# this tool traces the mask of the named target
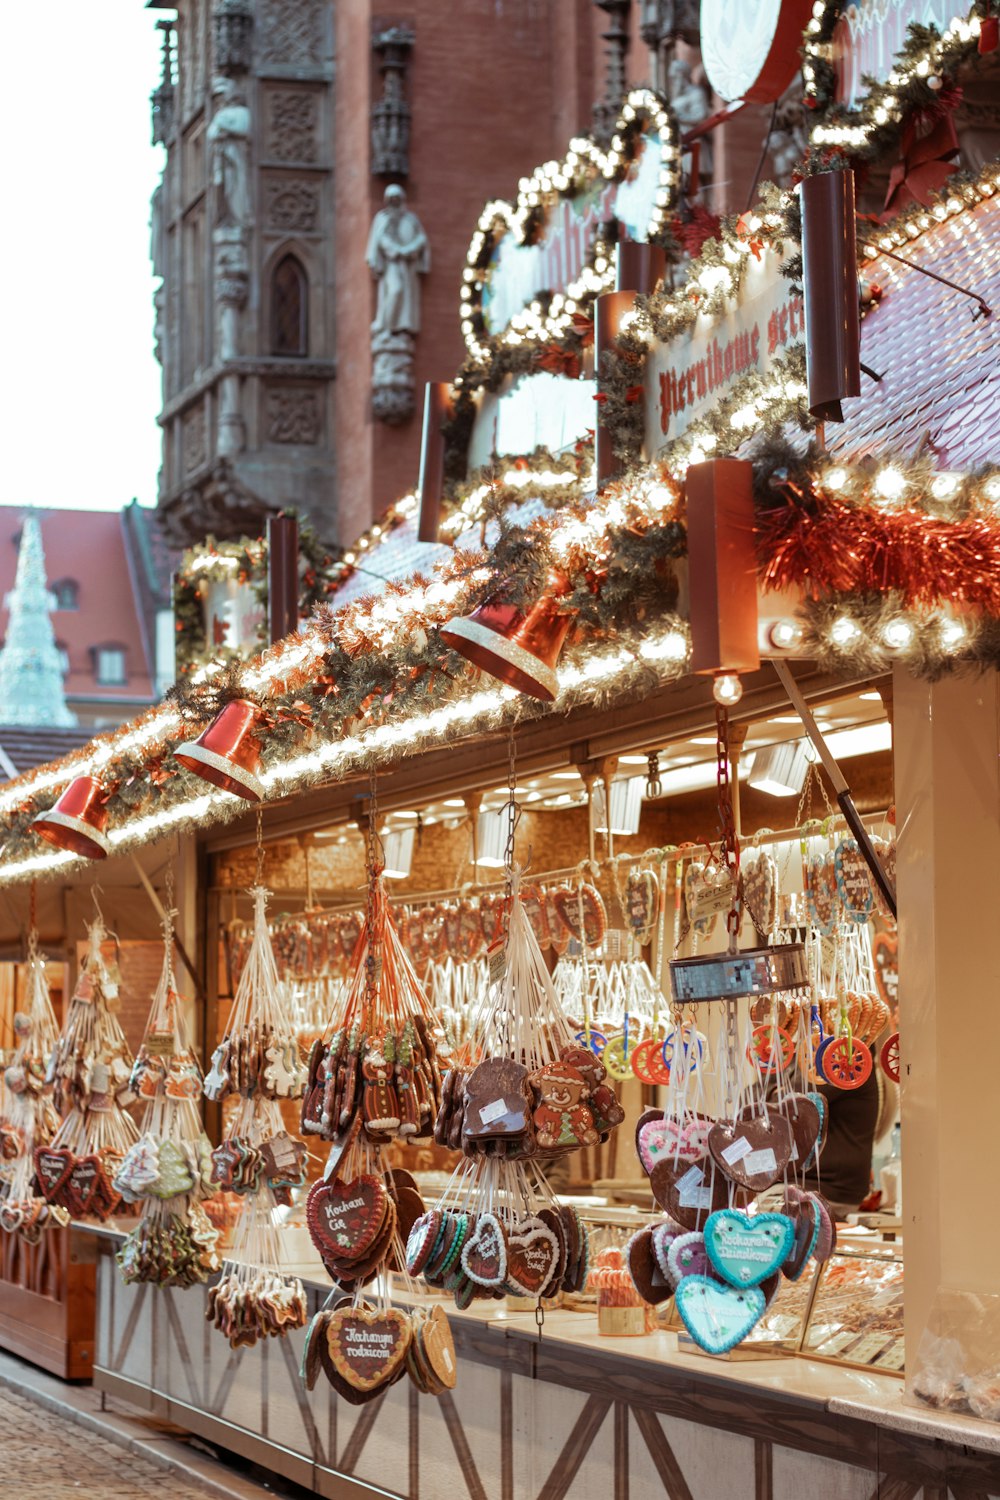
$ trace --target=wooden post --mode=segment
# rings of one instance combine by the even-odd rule
[[[294,517],[280,515],[267,518],[269,639],[273,645],[298,629],[298,523]]]
[[[991,1169],[997,1051],[1000,1044],[1000,947],[995,938],[997,870],[1000,866],[1000,757],[998,751],[1000,680],[995,673],[928,684],[911,677],[903,666],[895,668],[893,690],[899,932],[903,1216],[906,1265],[905,1331],[908,1386],[919,1368],[921,1339],[950,1292],[947,1335],[962,1344],[985,1330],[992,1300],[998,1291],[996,1248],[1000,1238],[1000,1196],[986,1187]]]

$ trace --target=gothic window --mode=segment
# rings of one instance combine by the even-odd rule
[[[125,685],[127,681],[125,648],[111,645],[94,648],[94,665],[96,680],[99,685],[116,686]]]
[[[67,578],[58,581],[53,584],[51,590],[55,599],[55,608],[61,610],[75,610],[79,608],[79,585],[75,580]]]
[[[308,281],[305,270],[296,256],[290,253],[283,256],[274,269],[271,281],[271,353],[280,356],[305,356],[308,352]]]

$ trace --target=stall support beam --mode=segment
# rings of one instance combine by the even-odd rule
[[[998,1291],[996,1246],[1000,1243],[1000,1194],[990,1188],[994,1142],[984,1125],[996,1095],[996,1062],[1000,1033],[1000,945],[997,940],[997,873],[1000,868],[1000,677],[992,673],[972,679],[949,678],[933,684],[915,680],[900,666],[894,680],[895,793],[897,806],[903,1201],[906,1290],[905,1324],[908,1382],[918,1368],[920,1342],[943,1287],[973,1294]]]

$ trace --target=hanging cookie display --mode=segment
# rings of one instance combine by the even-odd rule
[[[116,1014],[120,1003],[118,967],[105,954],[108,935],[99,916],[89,928],[88,949],[62,1030],[52,1054],[46,1076],[53,1083],[55,1107],[66,1114],[62,1124],[48,1145],[37,1145],[34,1150],[35,1175],[40,1189],[47,1202],[67,1209],[72,1217],[109,1218],[121,1200],[112,1182],[125,1153],[138,1137],[134,1121],[125,1108],[136,1100],[129,1084],[133,1060]]]
[[[306,1145],[288,1134],[281,1116],[280,1100],[301,1098],[306,1077],[284,991],[279,979],[266,919],[267,892],[258,884],[251,892],[254,902],[254,936],[236,993],[227,1034],[216,1049],[203,1085],[205,1096],[218,1102],[231,1097],[237,1106],[229,1118],[228,1135],[212,1153],[210,1180],[213,1191],[228,1190],[241,1196],[242,1207],[220,1281],[209,1292],[206,1316],[234,1348],[254,1345],[260,1338],[283,1335],[307,1321],[305,1291],[299,1279],[282,1271],[283,1253],[275,1215],[279,1204],[290,1204],[292,1188],[305,1184]]]
[[[115,1255],[124,1283],[141,1282],[159,1286],[186,1287],[206,1280],[221,1265],[216,1250],[219,1234],[201,1205],[203,1199],[217,1191],[212,1179],[212,1148],[201,1127],[200,1110],[202,1075],[185,1022],[185,1002],[176,989],[173,967],[173,912],[168,909],[163,923],[164,953],[162,971],[153,998],[144,1036],[133,1065],[129,1087],[145,1105],[138,1139],[129,1149],[117,1170],[113,1185],[124,1201],[143,1204],[139,1223],[126,1237]]]
[[[53,1101],[53,1085],[46,1069],[58,1036],[58,1027],[50,998],[45,959],[39,948],[37,932],[33,923],[29,929],[25,994],[26,1010],[15,1012],[13,1023],[16,1045],[13,1057],[4,1071],[4,1106],[0,1126],[0,1229],[17,1234],[28,1243],[38,1243],[45,1229],[65,1226],[70,1220],[69,1208],[48,1200],[38,1193],[33,1152],[48,1145],[59,1128],[60,1118]]]

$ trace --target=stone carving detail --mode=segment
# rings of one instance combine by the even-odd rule
[[[207,457],[206,428],[204,407],[200,405],[195,407],[184,416],[182,423],[182,456],[183,470],[186,475],[191,473],[205,463]]]
[[[322,39],[322,0],[261,0],[258,12],[258,27],[261,60],[265,63],[308,65],[318,66],[321,61]]]
[[[297,91],[274,91],[268,95],[267,157],[284,162],[316,162],[318,155],[317,131],[318,123],[318,97],[314,92]]]
[[[214,61],[217,70],[224,73],[239,73],[248,71],[251,65],[253,16],[251,0],[214,0],[212,17]]]
[[[305,390],[271,389],[266,392],[265,413],[266,436],[269,442],[285,444],[315,444],[319,442],[321,429],[320,399],[317,391]]]
[[[317,231],[320,206],[320,185],[312,181],[283,179],[266,183],[266,227],[285,232],[311,233]]]
[[[231,460],[220,458],[194,482],[184,485],[175,496],[161,502],[158,514],[166,535],[176,545],[184,546],[203,541],[207,534],[227,539],[260,534],[271,506],[252,491],[236,476]]]
[[[414,404],[413,352],[420,327],[420,276],[430,270],[430,254],[427,236],[416,214],[407,207],[405,191],[396,184],[385,189],[384,206],[376,215],[370,231],[366,258],[377,284],[376,315],[371,327],[373,366],[373,411],[376,417],[389,423],[400,423],[411,414]]]
[[[251,124],[251,114],[236,83],[231,78],[220,78],[214,81],[213,92],[217,104],[206,134],[210,157],[210,179],[213,195],[213,221],[216,225],[243,228],[249,224],[251,215],[250,202],[249,163]]]
[[[396,26],[376,34],[373,40],[373,48],[379,56],[383,83],[382,97],[373,105],[371,113],[371,170],[373,175],[408,176],[411,109],[406,97],[405,82],[410,53],[414,44],[414,33],[406,27]]]
[[[679,131],[682,135],[707,118],[711,111],[711,97],[706,83],[694,81],[690,63],[679,57],[674,57],[668,68],[668,92],[670,103],[677,120]],[[712,179],[713,159],[710,135],[704,135],[700,141],[699,176],[703,182]],[[691,155],[688,151],[683,157],[682,164],[685,173],[690,169]]]

